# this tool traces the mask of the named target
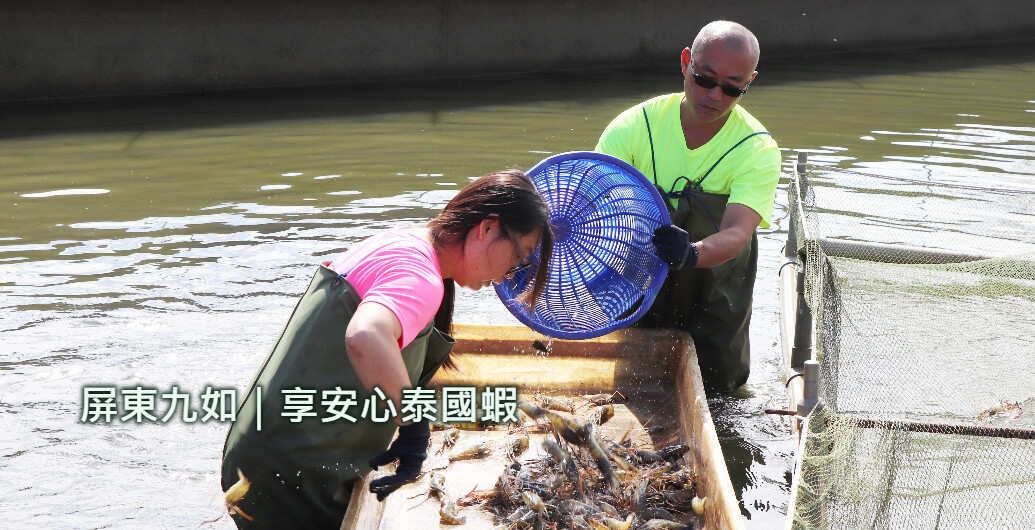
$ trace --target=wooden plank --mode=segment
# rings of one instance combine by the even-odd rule
[[[531,355],[542,354],[532,345],[537,339],[550,346],[550,356],[620,359],[632,362],[646,361],[655,362],[674,362],[677,357],[670,352],[661,360],[658,356],[660,351],[651,345],[664,341],[676,340],[677,331],[664,329],[624,329],[597,338],[582,340],[549,339],[522,326],[493,326],[456,324],[453,335],[457,342],[454,353],[470,354]]]
[[[732,485],[711,416],[692,341],[687,333],[680,346],[682,350],[676,389],[679,396],[679,421],[681,438],[692,447],[693,464],[699,475],[698,496],[708,498],[704,514],[705,528],[738,530],[745,528],[735,491]]]
[[[658,344],[677,343],[676,332],[669,330],[643,329],[623,330],[593,339],[576,341],[555,339],[544,342],[550,350],[545,354],[534,347],[533,342],[544,338],[525,327],[456,325],[453,336],[457,341],[452,357],[458,369],[454,371],[441,370],[435,377],[434,384],[445,386],[476,383],[481,386],[516,386],[520,388],[543,388],[584,392],[607,391],[633,386],[641,386],[644,382],[669,380],[678,360],[679,351],[672,348],[658,348]]]
[[[376,496],[369,491],[369,484],[375,477],[383,476],[385,472],[380,473],[370,473],[354,486],[347,511],[341,526],[341,530],[370,529],[378,528],[383,515],[385,505],[377,500]]]
[[[451,356],[457,367],[455,371],[441,370],[434,379],[433,386],[454,386],[467,385],[474,381],[479,386],[516,386],[520,388],[535,388],[541,386],[545,388],[567,390],[589,393],[615,388],[623,370],[628,370],[630,363],[620,363],[614,359],[591,359],[553,355],[548,357],[527,357],[511,355],[461,353]]]

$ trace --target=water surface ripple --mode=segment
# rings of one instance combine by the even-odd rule
[[[592,148],[602,128],[616,113],[652,95],[681,90],[681,79],[666,71],[435,85],[415,92],[408,86],[338,92],[195,96],[119,102],[65,103],[5,109],[0,121],[0,406],[0,507],[6,527],[192,528],[220,514],[219,461],[227,424],[216,421],[89,424],[80,422],[83,386],[140,387],[191,393],[193,408],[206,388],[246,388],[318,263],[383,228],[424,222],[471,178],[504,167],[528,168],[550,153]],[[846,233],[865,226],[876,241],[898,229],[971,235],[996,219],[937,214],[936,202],[952,202],[953,197],[927,197],[932,214],[923,224],[875,215],[866,203],[901,200],[926,194],[922,181],[1025,190],[1035,190],[1035,106],[1029,83],[1035,76],[1035,48],[1008,51],[985,49],[849,57],[804,63],[765,62],[743,105],[767,125],[791,162],[796,150],[807,150],[816,164],[910,179],[892,193],[858,176],[837,190],[858,197],[861,212],[845,212]],[[794,444],[784,420],[764,415],[762,409],[787,407],[780,371],[778,276],[788,203],[781,183],[772,228],[759,230],[761,254],[752,331],[752,376],[742,390],[710,399],[732,477],[752,529],[781,526],[787,505]],[[460,292],[456,319],[462,322],[516,324],[491,292]],[[1000,244],[1030,242],[1032,203],[1007,200],[1003,216],[1030,221],[1000,234]],[[210,528],[233,528],[226,518]]]

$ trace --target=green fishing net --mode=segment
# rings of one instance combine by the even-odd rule
[[[827,168],[793,177],[789,186],[790,242],[805,273],[805,299],[814,316],[817,358],[821,363],[820,396],[822,405],[810,416],[803,442],[804,454],[793,494],[795,528],[1035,528],[1035,361],[1035,192],[910,179]]]

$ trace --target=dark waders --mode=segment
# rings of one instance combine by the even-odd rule
[[[690,333],[694,342],[703,379],[706,386],[723,390],[732,390],[746,383],[750,369],[749,325],[752,308],[752,296],[757,267],[758,249],[755,233],[736,258],[712,268],[670,271],[650,310],[635,325],[640,327],[684,329]],[[701,184],[725,157],[750,138],[770,133],[762,131],[749,134],[719,157],[707,171],[694,182],[681,176],[674,182],[687,181],[682,192],[659,190],[663,197],[679,197],[676,210],[666,201],[673,224],[688,232],[692,243],[718,232],[730,195],[701,191]],[[651,148],[654,183],[657,187],[657,174],[650,123],[645,106],[642,110]]]
[[[234,514],[235,522],[242,528],[321,528],[338,529],[344,516],[353,484],[369,471],[368,460],[386,449],[396,430],[396,424],[390,420],[379,423],[361,417],[364,405],[371,394],[364,389],[348,358],[345,345],[345,331],[361,300],[350,284],[329,268],[320,267],[250,388],[229,431],[223,453],[222,487],[225,491],[238,480],[238,468],[251,482],[251,489],[239,506],[254,522]],[[446,359],[454,341],[430,324],[401,352],[413,386],[425,386]],[[355,390],[357,403],[345,412],[356,418],[356,422],[340,419],[326,423],[321,420],[328,415],[321,406],[322,390]],[[305,418],[296,423],[281,415],[285,405],[281,389],[316,390],[312,408],[319,416]],[[256,407],[261,403],[261,431],[257,430]],[[377,399],[378,410],[383,414],[385,401]]]
[[[651,328],[675,328],[687,330],[691,334],[696,348],[703,379],[707,386],[724,390],[731,390],[744,384],[747,380],[750,368],[749,325],[752,307],[752,294],[758,259],[757,236],[753,235],[737,257],[716,267],[670,271],[650,310],[636,325]],[[669,212],[673,223],[689,233],[692,242],[699,241],[716,232],[715,224],[721,221],[729,195],[687,190],[692,196],[681,196],[677,210]]]

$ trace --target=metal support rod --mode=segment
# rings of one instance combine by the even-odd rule
[[[1035,430],[1031,429],[985,426],[942,424],[919,422],[888,420],[877,420],[860,418],[856,420],[856,425],[861,428],[875,428],[908,430],[913,432],[994,437],[1020,439],[1035,439]]]
[[[961,263],[992,258],[990,256],[910,246],[875,243],[869,243],[837,239],[830,239],[821,237],[817,239],[825,254],[832,257],[859,259],[888,263],[907,264],[934,264]]]
[[[819,396],[819,390],[820,364],[814,360],[809,360],[804,362],[804,377],[803,392],[801,400],[797,404],[796,411],[798,416],[807,417],[811,412],[817,403]]]
[[[806,361],[812,359],[813,316],[805,298],[805,256],[801,254],[797,272],[796,284],[797,300],[796,304],[797,308],[795,319],[794,340],[792,348],[790,363],[792,368],[799,368],[805,365]]]
[[[798,220],[795,211],[793,207],[789,209],[790,211],[788,229],[787,242],[785,248],[785,257],[790,260],[794,260],[797,253],[797,226]],[[797,158],[797,162],[793,171],[792,182],[799,186],[803,180],[807,157],[807,153],[803,152],[799,152]],[[796,201],[789,192],[788,197],[788,205],[794,206]]]
[[[797,234],[796,230],[797,224],[797,220],[792,209],[788,223],[788,230],[786,242],[784,249],[785,258],[794,261],[797,251]]]
[[[800,175],[804,174],[806,170],[807,160],[807,152],[803,151],[799,151],[797,154],[797,170]]]
[[[799,176],[799,197],[805,198],[808,185],[807,174],[807,152],[798,152],[796,169]]]

